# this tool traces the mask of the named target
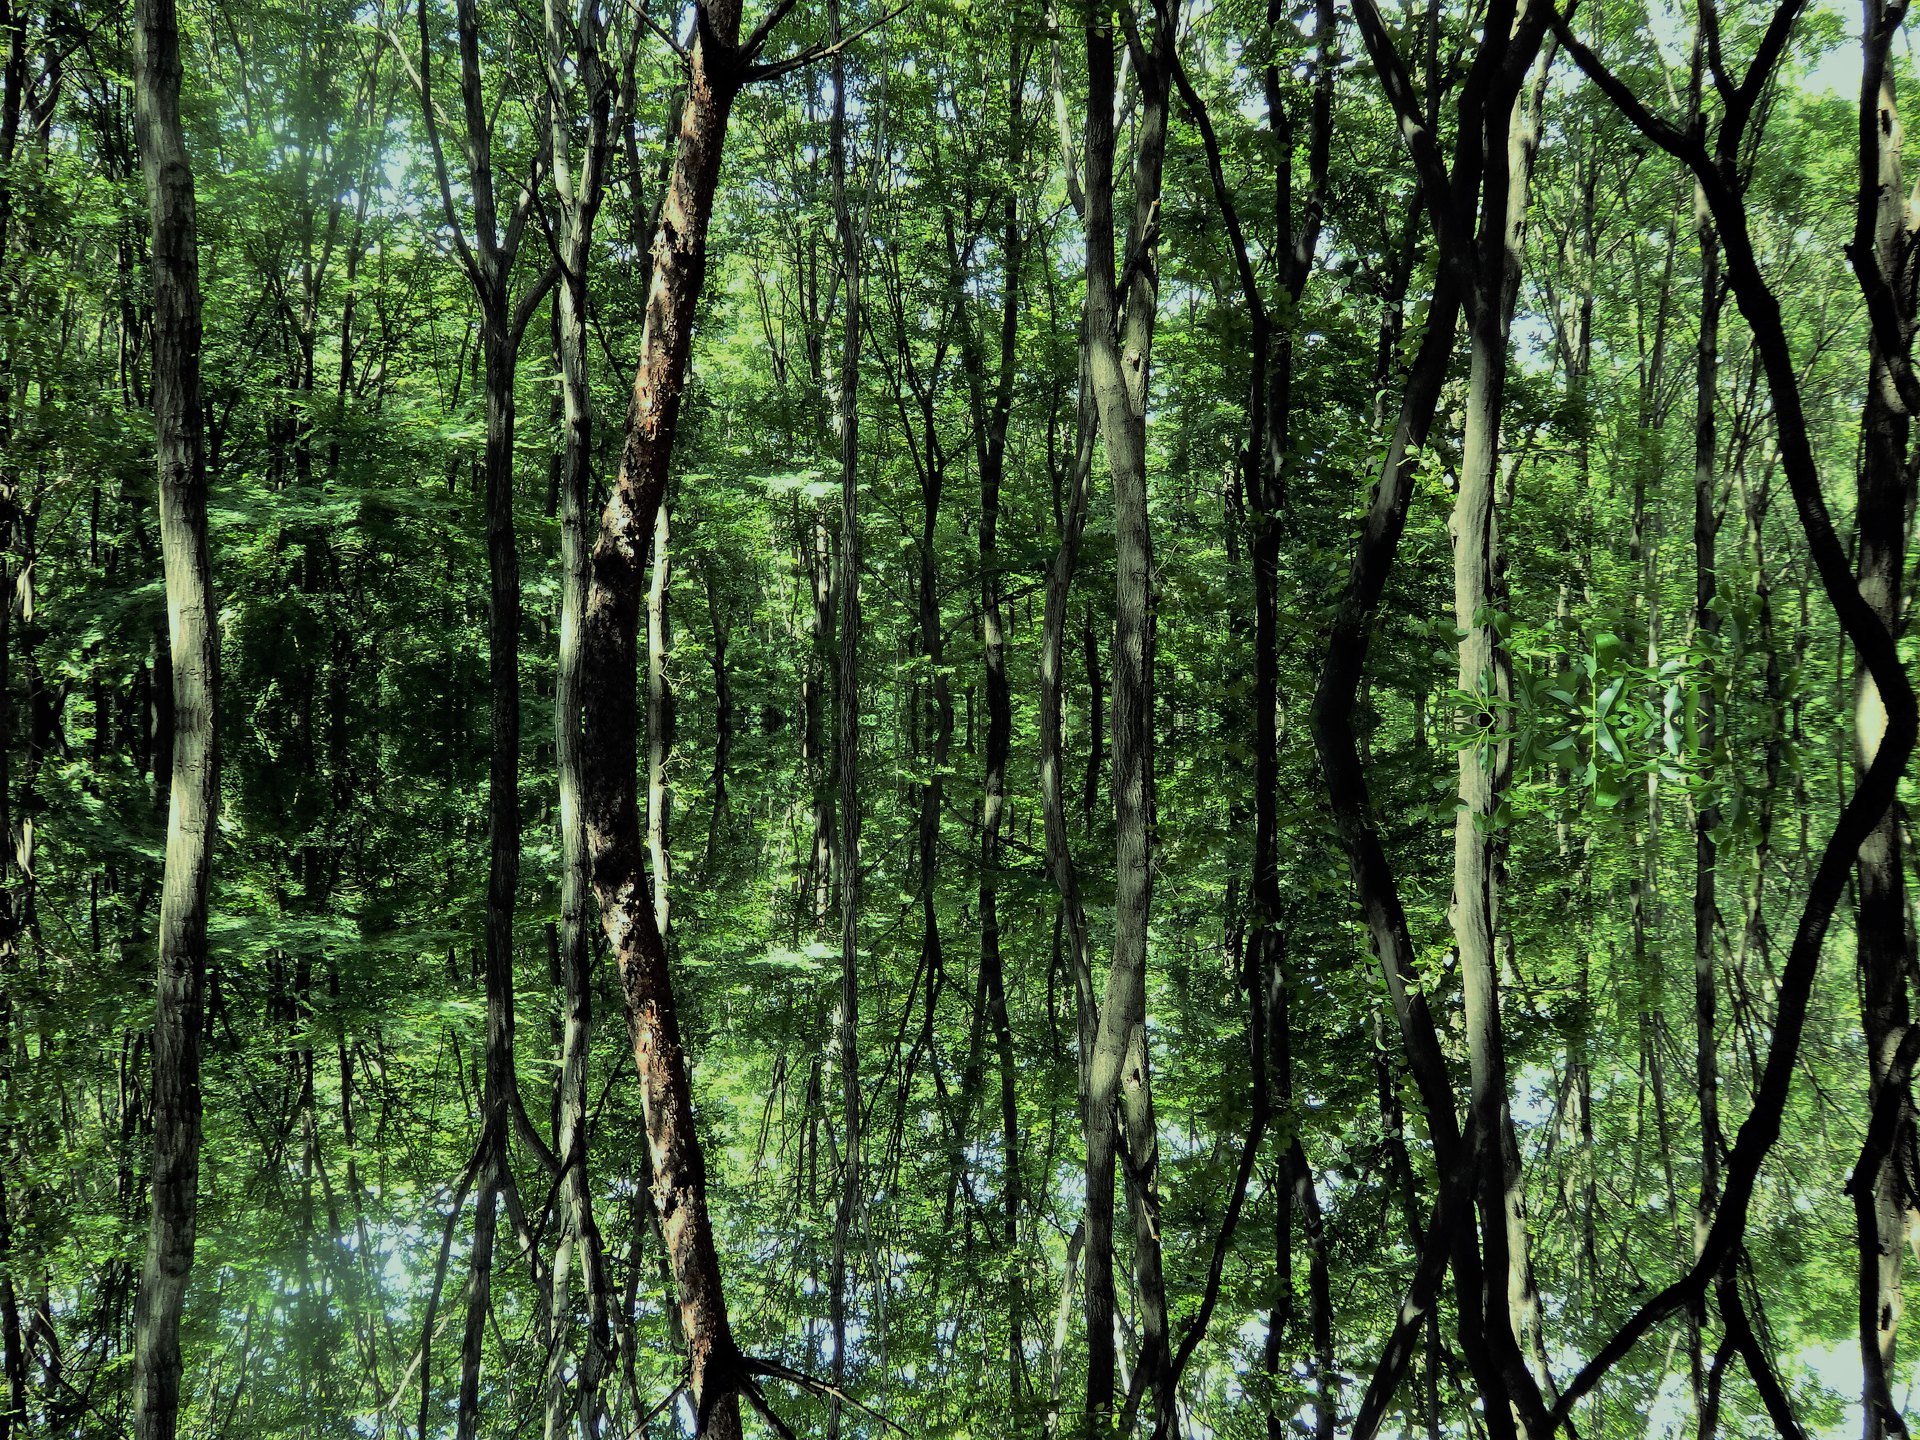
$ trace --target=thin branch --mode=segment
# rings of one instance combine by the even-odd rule
[[[690,63],[690,49],[650,15],[645,7],[634,0],[627,0],[628,7],[637,18],[660,39],[664,42],[684,66]]]
[[[1550,19],[1554,32],[1584,74],[1641,132],[1663,149],[1692,166],[1698,161],[1698,168],[1711,168],[1705,149],[1698,136],[1686,134],[1646,107],[1630,89],[1574,34],[1566,18],[1555,4],[1550,9]]]
[[[762,52],[774,29],[794,7],[796,0],[777,0],[774,5],[754,28],[742,43],[740,49],[740,56],[743,62],[751,64]]]
[[[1466,256],[1473,247],[1464,218],[1454,206],[1446,162],[1439,148],[1439,138],[1430,127],[1406,66],[1394,45],[1375,0],[1354,0],[1353,11],[1361,29],[1363,41],[1385,94],[1397,118],[1402,135],[1430,208],[1441,253]]]
[[[429,62],[430,43],[427,18],[427,0],[420,0],[419,17],[421,51],[420,66],[416,68],[397,34],[389,28],[382,32],[390,42],[421,99],[423,114],[445,217],[464,266],[477,288],[481,273],[459,218],[452,193],[450,173],[445,156],[435,103],[432,97]]]
[[[1225,178],[1219,142],[1207,108],[1193,86],[1187,71],[1176,50],[1172,54],[1172,76],[1182,100],[1202,139],[1209,175],[1226,231],[1244,299],[1257,331],[1263,333],[1268,322],[1267,314],[1250,258],[1242,224]],[[1156,8],[1163,8],[1168,0],[1155,0]]]
[[[839,53],[854,42],[877,30],[910,8],[914,0],[903,0],[900,4],[871,23],[833,43],[820,42],[784,60],[762,64],[749,64],[741,82],[747,84],[774,79]]]
[[[887,1416],[847,1394],[843,1389],[775,1361],[757,1357],[745,1357],[743,1364],[748,1374],[786,1381],[821,1397],[837,1400],[858,1410],[881,1423],[901,1436],[911,1440],[910,1432]]]
[[[527,325],[562,273],[561,262],[556,257],[542,272],[518,303],[511,321],[509,344],[511,350],[516,352]]]
[[[741,1387],[741,1394],[781,1440],[798,1440],[796,1434],[771,1406],[757,1383],[749,1379]]]

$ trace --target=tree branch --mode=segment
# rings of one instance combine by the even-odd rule
[[[747,84],[774,79],[839,53],[854,42],[880,28],[910,8],[913,0],[904,1],[868,25],[832,43],[820,42],[784,60],[747,66],[742,83]]]

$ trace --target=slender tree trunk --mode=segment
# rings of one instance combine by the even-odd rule
[[[206,525],[207,490],[200,369],[201,321],[194,182],[182,131],[180,42],[173,0],[139,0],[135,15],[135,71],[140,150],[149,208],[153,285],[153,398],[161,537],[168,603],[172,730],[171,783],[161,904],[151,1098],[154,1151],[150,1219],[135,1322],[134,1419],[138,1440],[169,1440],[176,1434],[182,1382],[180,1319],[194,1256],[201,1132],[201,1034],[207,955],[207,895],[217,793],[216,704],[219,660]]]
[[[578,1258],[589,1328],[578,1371],[577,1411],[589,1437],[600,1434],[602,1382],[612,1367],[613,1344],[605,1257],[588,1178],[588,1066],[591,1048],[593,955],[588,844],[581,817],[582,747],[579,723],[583,687],[581,627],[589,587],[587,521],[592,484],[592,406],[587,364],[587,271],[592,252],[592,229],[602,199],[611,103],[601,50],[603,37],[593,6],[572,29],[589,113],[586,145],[575,169],[570,107],[561,103],[569,21],[557,0],[545,0],[548,82],[557,94],[552,112],[554,182],[561,209],[561,276],[554,295],[554,332],[561,383],[562,439],[557,494],[561,536],[561,607],[555,689],[555,751],[559,790],[560,910],[557,957],[562,991],[561,1052],[556,1088],[555,1151],[563,1167],[564,1233],[552,1267],[552,1351],[546,1426],[548,1440],[558,1440],[567,1420],[560,1362],[570,1265]]]
[[[1293,1110],[1290,991],[1278,848],[1280,559],[1287,518],[1293,398],[1293,320],[1317,251],[1331,139],[1335,19],[1331,0],[1320,0],[1314,15],[1318,42],[1307,145],[1309,186],[1298,225],[1294,213],[1294,121],[1284,104],[1278,61],[1270,57],[1263,74],[1268,127],[1274,141],[1276,249],[1282,257],[1283,318],[1276,327],[1265,301],[1207,108],[1182,68],[1173,77],[1203,140],[1209,173],[1252,327],[1247,408],[1249,429],[1237,488],[1251,500],[1254,609],[1254,930],[1244,967],[1256,1097],[1241,1172],[1241,1194],[1272,1111],[1283,1116],[1279,1182],[1275,1187],[1275,1296],[1269,1311],[1262,1367],[1276,1385],[1286,1333],[1294,1319],[1293,1212],[1298,1203],[1306,1232],[1315,1374],[1314,1431],[1330,1440],[1335,1424],[1331,1298],[1319,1202]],[[1286,1425],[1279,1410],[1268,1410],[1269,1436],[1279,1437]],[[1226,1244],[1239,1201],[1236,1197],[1224,1220],[1219,1244]],[[1176,1369],[1185,1360],[1197,1332],[1190,1329],[1176,1357]],[[1269,30],[1278,23],[1278,11],[1269,10]]]
[[[1494,974],[1491,835],[1499,736],[1475,736],[1459,763],[1466,810],[1458,824],[1453,915],[1466,988],[1474,1103],[1463,1135],[1445,1054],[1418,982],[1404,910],[1371,810],[1353,722],[1353,705],[1364,673],[1367,637],[1404,525],[1416,449],[1429,429],[1450,358],[1454,323],[1469,287],[1472,301],[1467,440],[1461,462],[1460,500],[1453,523],[1463,686],[1472,695],[1503,677],[1485,604],[1498,578],[1492,566],[1499,386],[1504,377],[1511,235],[1509,150],[1515,101],[1547,21],[1544,6],[1496,3],[1484,18],[1484,38],[1461,90],[1456,156],[1450,175],[1438,153],[1431,110],[1423,114],[1374,0],[1355,0],[1362,35],[1417,165],[1442,254],[1426,335],[1414,363],[1344,596],[1339,605],[1314,706],[1314,730],[1331,801],[1433,1140],[1440,1185],[1430,1235],[1450,1250],[1462,1346],[1484,1399],[1486,1426],[1496,1437],[1543,1430],[1547,1416],[1514,1338],[1510,1314],[1504,1097]],[[1402,1327],[1364,1401],[1357,1435],[1377,1428],[1412,1343]],[[1431,1252],[1424,1254],[1409,1292],[1409,1309],[1429,1306],[1441,1273]],[[1472,1222],[1473,1197],[1483,1205],[1478,1245]]]
[[[738,0],[709,4],[694,37],[671,177],[654,243],[646,315],[619,473],[602,518],[583,627],[584,816],[603,923],[620,971],[642,1099],[655,1190],[690,1361],[689,1387],[700,1431],[727,1440],[740,1435],[738,1397],[745,1365],[731,1332],[706,1196],[704,1155],[694,1121],[690,1084],[664,942],[648,895],[636,793],[637,709],[634,683],[638,622],[649,541],[666,486],[690,349],[694,316],[705,273],[705,246],[729,115],[743,77]]]
[[[666,767],[672,741],[673,701],[666,665],[671,646],[671,625],[668,602],[671,567],[669,505],[664,496],[654,518],[646,613],[647,844],[656,924],[663,936],[670,933],[670,863],[668,843],[671,798]]]
[[[1145,1021],[1147,953],[1152,892],[1154,697],[1153,549],[1147,498],[1146,412],[1150,351],[1157,306],[1157,218],[1171,76],[1173,33],[1169,14],[1157,13],[1141,71],[1134,154],[1134,219],[1128,237],[1125,294],[1115,280],[1114,197],[1114,38],[1096,21],[1086,32],[1090,75],[1085,150],[1087,293],[1083,343],[1114,495],[1116,538],[1116,616],[1113,646],[1112,774],[1116,835],[1115,937],[1112,962],[1094,1043],[1086,1097],[1089,1337],[1112,1308],[1112,1220],[1116,1145],[1123,1157],[1134,1229],[1135,1300],[1141,1339],[1137,1393],[1152,1390],[1156,1432],[1170,1433],[1176,1421],[1161,1255],[1157,1148]],[[1089,1373],[1089,1426],[1098,1426],[1112,1403],[1103,1377]]]
[[[1466,419],[1458,487],[1448,529],[1453,543],[1455,624],[1459,632],[1457,690],[1474,698],[1466,743],[1459,747],[1453,890],[1449,913],[1462,980],[1470,1073],[1470,1132],[1481,1217],[1485,1324],[1496,1356],[1507,1356],[1530,1319],[1531,1297],[1517,1150],[1511,1134],[1496,941],[1500,841],[1511,748],[1509,711],[1511,672],[1494,612],[1503,601],[1496,521],[1500,434],[1512,312],[1518,292],[1521,247],[1537,121],[1526,98],[1514,97],[1506,113],[1488,111],[1471,324]]]
[[[843,281],[843,326],[837,390],[837,428],[840,445],[841,541],[834,745],[837,786],[838,829],[835,861],[839,884],[841,971],[837,1046],[842,1088],[842,1176],[834,1223],[829,1303],[833,1350],[831,1368],[834,1390],[842,1389],[848,1369],[848,1247],[862,1201],[859,1048],[860,796],[858,791],[860,726],[859,657],[861,639],[858,398],[861,340],[861,244],[847,189],[846,72],[843,52],[833,58],[833,104],[830,128],[833,202]],[[826,1434],[832,1440],[841,1435],[841,1405],[837,1396],[829,1399]],[[839,0],[828,0],[829,29],[835,45],[842,39]]]
[[[515,1096],[514,1040],[515,1036],[513,923],[520,862],[518,641],[521,601],[513,513],[514,356],[510,347],[509,321],[496,305],[483,317],[483,355],[486,403],[486,438],[483,472],[486,499],[489,576],[489,660],[491,744],[488,788],[489,852],[484,949],[486,1020],[481,1146],[484,1154],[470,1262],[469,1305],[457,1421],[459,1440],[477,1436],[480,1422],[478,1384],[485,1316],[488,1312],[496,1206],[507,1182],[508,1129]]]
[[[1016,1077],[1000,940],[999,887],[1008,754],[1011,741],[1011,705],[1006,671],[1002,576],[998,538],[1007,436],[1015,384],[1024,238],[1020,229],[1017,190],[1009,183],[1001,199],[999,252],[1002,264],[998,365],[991,396],[987,392],[983,347],[971,318],[961,310],[963,354],[980,477],[979,554],[984,687],[987,725],[978,900],[981,932],[981,978],[999,1078],[1002,1142],[1002,1241],[1010,1271],[1008,1293],[1008,1381],[1011,1399],[1018,1402],[1023,1367],[1021,1270],[1017,1260],[1021,1184]],[[1019,174],[1023,145],[1023,99],[1027,54],[1016,38],[1009,54],[1007,167]],[[966,304],[960,255],[951,253],[959,307]]]
[[[518,1213],[509,1157],[509,1128],[517,1118],[530,1138],[516,1089],[513,930],[522,834],[519,806],[519,634],[522,606],[514,512],[515,378],[519,343],[532,312],[556,277],[552,270],[514,301],[511,279],[531,209],[534,176],[509,207],[504,226],[497,201],[491,124],[482,71],[482,21],[477,0],[457,0],[455,11],[460,105],[470,222],[456,202],[433,92],[435,38],[428,4],[418,7],[419,67],[415,77],[445,220],[477,300],[480,320],[479,359],[486,426],[480,475],[486,516],[489,589],[487,622],[490,746],[488,781],[489,848],[483,967],[486,1001],[485,1056],[478,1149],[475,1235],[469,1258],[468,1316],[456,1424],[459,1440],[478,1434],[483,1320],[488,1312],[497,1203],[504,1201]]]

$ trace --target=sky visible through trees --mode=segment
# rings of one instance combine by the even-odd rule
[[[1906,0],[704,0],[0,1],[0,1436],[618,1440],[678,1436],[1251,1440],[1908,1436],[1920,1347],[1903,1302],[1920,1257],[1910,576],[1919,466],[1920,203],[1900,120],[1916,62]]]

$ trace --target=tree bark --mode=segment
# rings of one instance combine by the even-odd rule
[[[738,1395],[744,1376],[743,1360],[731,1330],[706,1198],[704,1153],[697,1133],[687,1065],[666,951],[648,891],[636,793],[637,723],[635,672],[639,610],[647,571],[647,549],[669,472],[697,304],[705,278],[706,242],[730,112],[745,75],[738,0],[720,0],[701,9],[689,57],[687,89],[669,184],[655,238],[641,347],[618,473],[591,557],[591,580],[583,627],[583,811],[603,925],[619,968],[644,1111],[655,1198],[689,1353],[689,1386],[700,1432],[731,1440],[740,1434]]]
[[[1915,1144],[1910,1061],[1901,1066],[1902,1042],[1913,1021],[1909,983],[1915,952],[1908,919],[1901,838],[1901,806],[1888,808],[1859,850],[1855,880],[1855,919],[1864,1029],[1869,1053],[1869,1106],[1890,1095],[1895,1117],[1884,1155],[1867,1180],[1857,1173],[1854,1184],[1871,1184],[1873,1229],[1860,1229],[1860,1342],[1864,1367],[1865,1440],[1908,1434],[1890,1388],[1902,1311],[1902,1254],[1915,1206],[1907,1184]],[[1867,248],[1894,299],[1900,336],[1910,345],[1914,326],[1913,221],[1902,168],[1902,131],[1889,52],[1908,7],[1899,0],[1868,0],[1859,119],[1860,192],[1854,246]],[[1877,618],[1895,635],[1900,631],[1907,523],[1912,501],[1910,417],[1877,336],[1871,338],[1855,521],[1857,583]],[[1886,712],[1871,675],[1861,674],[1856,683],[1854,736],[1856,763],[1863,772],[1870,767],[1886,731]]]
[[[1537,122],[1527,101],[1516,95],[1486,109],[1477,243],[1470,291],[1469,364],[1465,426],[1455,502],[1448,526],[1453,546],[1454,613],[1458,633],[1456,689],[1472,699],[1465,740],[1457,749],[1458,784],[1450,922],[1462,980],[1471,1094],[1469,1136],[1478,1191],[1484,1278],[1483,1319],[1496,1357],[1514,1351],[1530,1305],[1524,1215],[1516,1145],[1512,1142],[1496,941],[1496,919],[1502,810],[1511,761],[1511,673],[1496,615],[1502,591],[1496,520],[1500,441],[1511,319],[1519,288],[1522,239]]]
[[[656,925],[664,937],[670,933],[670,894],[671,872],[668,833],[671,799],[666,767],[672,740],[674,706],[666,665],[671,646],[671,624],[668,602],[671,567],[669,502],[664,495],[654,519],[646,603],[646,627],[647,845]]]
[[[1777,297],[1759,266],[1737,177],[1756,103],[1785,50],[1805,0],[1780,0],[1744,80],[1727,88],[1724,113],[1711,150],[1697,130],[1684,133],[1655,114],[1555,17],[1556,33],[1587,75],[1641,134],[1689,166],[1700,185],[1720,236],[1728,286],[1748,324],[1773,404],[1780,463],[1792,494],[1812,565],[1843,632],[1879,690],[1887,721],[1880,747],[1840,812],[1809,881],[1795,934],[1780,970],[1770,1044],[1754,1086],[1752,1105],[1726,1158],[1720,1207],[1693,1267],[1637,1309],[1566,1388],[1554,1409],[1561,1418],[1658,1322],[1698,1302],[1740,1249],[1760,1168],[1781,1132],[1826,932],[1860,849],[1896,799],[1898,781],[1912,753],[1920,716],[1891,632],[1858,584],[1832,523],[1814,458],[1799,378]],[[1851,254],[1876,334],[1899,329],[1888,308],[1883,275],[1856,243]],[[1885,359],[1904,391],[1914,383],[1898,334]]]
[[[829,1302],[833,1349],[831,1368],[833,1390],[842,1390],[847,1372],[848,1248],[861,1203],[861,1110],[859,1052],[860,796],[858,787],[860,730],[859,656],[861,639],[858,396],[861,348],[861,242],[848,195],[847,78],[844,54],[837,50],[832,59],[833,101],[830,128],[833,204],[843,287],[842,338],[837,386],[837,422],[840,468],[840,542],[838,634],[834,737],[838,819],[835,865],[838,876],[841,963],[837,1047],[842,1090],[842,1175],[834,1222]],[[837,1394],[828,1399],[827,1440],[839,1440],[843,1410]],[[843,41],[839,0],[827,0],[831,44]]]
[[[149,1230],[135,1318],[134,1422],[138,1440],[170,1440],[177,1432],[182,1372],[180,1321],[194,1256],[201,1132],[201,1035],[207,955],[207,897],[217,792],[216,704],[219,658],[206,523],[207,485],[200,372],[201,316],[194,181],[182,130],[180,44],[174,0],[138,0],[134,26],[137,115],[143,175],[148,195],[153,285],[153,398],[161,538],[166,580],[172,701],[171,784],[160,914],[151,1101],[154,1153]]]
[[[519,343],[532,312],[556,277],[552,269],[514,300],[512,279],[545,150],[502,221],[496,194],[491,123],[481,69],[481,19],[477,0],[457,0],[455,12],[463,143],[470,200],[470,227],[456,203],[433,94],[433,44],[428,3],[418,9],[419,67],[416,78],[445,220],[478,303],[485,430],[481,472],[486,518],[488,569],[488,675],[491,742],[488,775],[489,848],[483,966],[486,1001],[485,1051],[474,1244],[471,1249],[467,1326],[455,1434],[465,1440],[478,1433],[482,1324],[488,1307],[497,1201],[516,1202],[509,1156],[509,1131],[517,1119],[528,1134],[516,1086],[513,928],[522,832],[518,792],[520,717],[518,652],[522,605],[514,513],[515,378]]]
[[[591,1046],[593,946],[588,846],[581,815],[582,747],[578,722],[583,685],[581,627],[588,586],[587,516],[592,486],[592,406],[587,364],[587,278],[594,223],[604,195],[612,84],[604,66],[602,23],[592,5],[575,21],[556,0],[545,0],[553,180],[561,216],[556,241],[562,273],[554,295],[554,334],[561,380],[562,438],[557,499],[561,533],[561,612],[555,688],[555,741],[561,857],[558,950],[563,1015],[554,1148],[563,1168],[564,1230],[552,1268],[552,1362],[546,1422],[548,1440],[557,1440],[567,1421],[559,1360],[570,1268],[577,1257],[589,1321],[577,1378],[577,1410],[589,1436],[600,1433],[600,1388],[614,1361],[608,1277],[588,1179],[587,1072]],[[584,148],[575,169],[569,106],[562,101],[569,30],[575,46],[588,114]]]
[[[1153,1396],[1156,1432],[1169,1433],[1176,1422],[1160,1241],[1157,1144],[1145,1023],[1147,954],[1152,893],[1154,696],[1154,603],[1153,546],[1148,514],[1146,428],[1150,352],[1157,310],[1158,214],[1174,41],[1170,17],[1154,16],[1150,50],[1130,28],[1127,38],[1141,83],[1134,140],[1134,213],[1126,247],[1124,280],[1116,280],[1114,220],[1114,36],[1097,20],[1086,31],[1089,77],[1085,154],[1087,294],[1083,334],[1088,376],[1113,487],[1116,536],[1116,614],[1113,646],[1112,775],[1116,836],[1115,936],[1112,961],[1095,1035],[1084,1102],[1087,1157],[1087,1288],[1089,1340],[1112,1308],[1114,1161],[1121,1156],[1135,1233],[1134,1278],[1141,1342],[1138,1364]],[[1110,1379],[1089,1371],[1088,1425],[1097,1427],[1111,1408]]]
[[[1484,36],[1460,92],[1456,152],[1450,171],[1441,156],[1431,110],[1423,111],[1374,0],[1357,0],[1355,14],[1418,174],[1441,254],[1426,336],[1409,374],[1401,411],[1336,616],[1314,705],[1314,730],[1331,801],[1432,1137],[1439,1183],[1433,1234],[1450,1248],[1462,1347],[1483,1394],[1488,1429],[1497,1436],[1544,1432],[1545,1405],[1514,1340],[1504,1281],[1508,1279],[1503,1146],[1504,1084],[1490,1083],[1498,1067],[1497,999],[1488,987],[1492,961],[1491,856],[1470,817],[1466,841],[1456,832],[1455,928],[1485,955],[1469,1006],[1470,1055],[1477,1083],[1463,1134],[1444,1051],[1416,975],[1412,945],[1398,887],[1371,811],[1352,715],[1368,647],[1368,633],[1404,526],[1418,444],[1424,443],[1447,371],[1459,309],[1469,300],[1474,359],[1469,376],[1469,440],[1462,461],[1462,507],[1455,523],[1457,601],[1474,600],[1464,622],[1462,671],[1469,693],[1478,692],[1480,671],[1494,659],[1477,594],[1490,593],[1494,454],[1499,378],[1504,375],[1510,176],[1508,155],[1515,99],[1547,23],[1545,6],[1499,0],[1484,19]],[[1492,815],[1483,761],[1461,756],[1462,794],[1474,783],[1473,808]],[[1485,1206],[1478,1244],[1473,1233],[1471,1186]],[[1430,1262],[1415,1277],[1434,1275]]]

